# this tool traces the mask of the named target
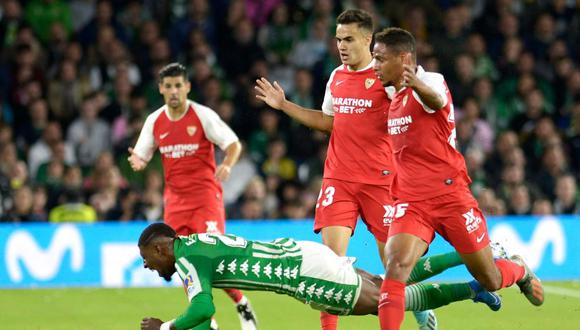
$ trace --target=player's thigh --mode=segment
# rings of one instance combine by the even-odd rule
[[[428,204],[430,208],[428,212],[434,215],[436,231],[450,243],[460,254],[471,254],[483,249],[489,245],[489,239],[486,221],[482,211],[478,208],[477,201],[473,198],[469,192],[460,192],[438,197],[432,201],[435,203]]]
[[[316,206],[314,230],[317,234],[323,228],[333,226],[349,227],[353,232],[356,227],[356,223],[358,216],[358,206],[355,200],[352,183],[351,185],[343,181],[331,179],[324,179]]]
[[[359,205],[361,217],[368,229],[378,241],[385,243],[388,237],[388,229],[389,229],[387,216],[390,208],[392,208],[394,201],[390,193],[390,186],[370,185],[362,185],[357,195],[357,201]]]
[[[327,246],[338,255],[343,257],[346,253],[353,231],[350,227],[338,226],[328,226],[321,228],[320,232],[322,237],[323,244]]]
[[[335,314],[349,314],[352,310],[360,294],[360,277],[353,268],[350,259],[345,257],[340,257],[327,247],[321,244],[309,241],[298,241],[296,244],[300,246],[302,253],[302,261],[300,269],[300,281],[295,297],[300,300],[309,303],[313,308],[323,310]]]
[[[424,241],[427,245],[431,243],[434,238],[435,230],[430,217],[424,211],[422,202],[407,202],[399,200],[392,205],[385,213],[385,223],[389,226],[387,244],[386,250],[390,246],[389,241],[395,236],[399,234],[408,234],[416,237]]]
[[[172,212],[166,212],[166,217],[165,222],[169,225],[180,235],[189,235],[199,233],[225,233],[225,218],[221,210],[214,208],[209,208],[199,207],[191,210]]]

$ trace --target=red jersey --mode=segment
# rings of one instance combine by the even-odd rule
[[[334,116],[333,127],[328,148],[327,158],[325,162],[324,178],[328,178],[360,183],[380,185],[390,185],[392,180],[393,164],[392,166],[390,140],[384,129],[386,114],[390,101],[384,88],[372,69],[372,64],[359,71],[350,71],[345,64],[334,70],[328,82],[322,109],[325,115]]]
[[[215,199],[219,200],[223,208],[221,185],[215,177],[214,143],[223,150],[238,140],[237,136],[219,117],[212,109],[188,100],[187,108],[182,117],[176,120],[170,120],[165,105],[148,116],[135,147],[135,153],[144,160],[149,161],[152,157],[156,146],[161,153],[164,171],[165,185],[164,199],[166,208],[173,212],[195,208],[201,205],[215,205]],[[208,199],[213,199],[210,204]]]
[[[405,201],[424,200],[452,192],[470,183],[463,157],[455,148],[456,140],[453,103],[450,92],[442,75],[437,73],[426,72],[419,66],[417,70],[417,77],[440,94],[444,101],[444,108],[433,110],[424,105],[415,91],[411,88],[404,88],[392,95],[392,102],[389,109],[387,124],[393,150],[393,162],[396,168],[391,191],[396,198]]]

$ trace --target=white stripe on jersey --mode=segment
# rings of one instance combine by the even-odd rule
[[[185,257],[181,257],[176,263],[178,272],[182,279],[186,288],[189,302],[198,294],[202,291],[201,283],[200,282],[199,277],[195,268]],[[187,274],[182,270],[180,269],[179,264],[183,265],[187,269]]]

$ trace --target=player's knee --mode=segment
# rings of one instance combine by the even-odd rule
[[[497,273],[493,272],[484,272],[475,277],[481,285],[488,291],[496,291],[500,289],[501,287],[501,278]]]
[[[386,276],[389,278],[397,279],[401,281],[406,281],[414,265],[413,259],[411,255],[407,254],[398,253],[396,254],[391,254],[386,256]]]

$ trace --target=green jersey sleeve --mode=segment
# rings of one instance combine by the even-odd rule
[[[189,329],[204,323],[215,313],[215,309],[211,292],[211,264],[202,256],[193,254],[179,257],[176,261],[175,265],[178,273],[183,282],[190,303],[185,312],[176,319],[174,325],[178,330],[185,329]]]

